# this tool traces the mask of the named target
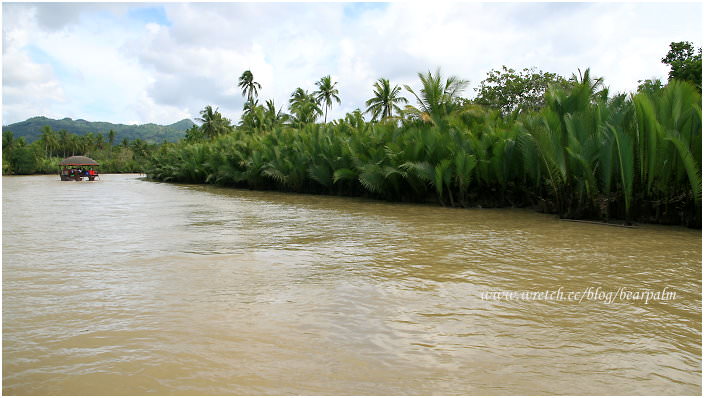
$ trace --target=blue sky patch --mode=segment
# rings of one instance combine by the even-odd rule
[[[65,81],[71,78],[75,78],[77,74],[75,71],[72,71],[56,59],[37,46],[30,44],[23,48],[32,61],[38,64],[47,64],[51,66],[56,77],[61,80]]]
[[[165,26],[171,26],[171,22],[167,18],[165,10],[163,6],[147,6],[143,7],[139,7],[131,8],[128,12],[128,19],[135,20],[144,23],[154,23]]]
[[[366,11],[373,10],[380,10],[385,9],[388,5],[388,3],[376,2],[368,2],[366,3],[349,3],[345,5],[344,9],[344,13],[345,17],[350,18],[356,18]]]
[[[48,54],[38,47],[30,44],[24,47],[24,49],[29,57],[36,63],[41,64],[53,64],[54,62],[53,58],[48,55]]]

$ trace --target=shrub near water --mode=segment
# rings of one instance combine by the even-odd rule
[[[568,218],[619,219],[701,226],[701,96],[690,83],[672,81],[664,88],[631,96],[621,95],[609,97],[606,90],[598,90],[600,81],[591,79],[588,71],[567,89],[555,87],[548,91],[544,107],[536,112],[506,115],[477,105],[460,105],[440,95],[438,102],[399,118],[387,118],[379,122],[365,122],[358,111],[330,124],[309,123],[299,127],[276,124],[265,129],[236,128],[210,139],[165,144],[154,154],[147,174],[158,180],[222,185],[296,192],[362,196],[399,201],[433,201],[446,206],[530,206]]]

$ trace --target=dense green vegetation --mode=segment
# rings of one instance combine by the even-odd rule
[[[125,138],[118,145],[115,132],[111,130],[107,135],[89,133],[85,135],[79,135],[70,133],[65,130],[55,131],[48,126],[44,126],[40,131],[39,139],[28,145],[24,137],[16,138],[12,131],[4,131],[2,139],[2,174],[45,174],[58,173],[60,160],[68,156],[77,155],[84,155],[93,158],[101,165],[99,169],[102,173],[144,172],[151,152],[156,150],[159,144],[151,144],[139,139],[130,142]]]
[[[58,163],[62,158],[73,155],[85,155],[93,158],[101,164],[100,171],[104,173],[143,172],[150,154],[160,143],[176,141],[185,137],[187,130],[195,125],[189,118],[167,126],[153,124],[137,125],[127,125],[67,119],[56,120],[43,117],[35,117],[22,122],[3,127],[3,142],[2,146],[3,174],[35,174],[54,173],[58,171]]]
[[[690,42],[674,42],[670,44],[670,49],[665,57],[661,61],[670,66],[670,71],[668,75],[669,79],[683,80],[692,82],[701,92],[702,86],[702,49],[695,50],[694,45]]]
[[[497,107],[505,114],[518,110],[529,111],[537,111],[545,105],[545,93],[550,86],[565,86],[569,83],[562,76],[552,73],[525,68],[518,73],[513,69],[503,66],[502,70],[493,70],[488,73],[487,78],[482,81],[477,91],[477,96],[474,100],[475,103],[492,107]]]
[[[329,75],[318,80],[312,93],[299,87],[290,95],[287,114],[271,100],[259,104],[260,85],[248,70],[236,82],[246,100],[241,119],[235,124],[210,105],[200,111],[199,125],[192,125],[179,142],[156,145],[139,140],[114,146],[114,131],[106,141],[101,134],[59,138],[48,126],[31,146],[3,133],[3,172],[27,173],[55,170],[58,157],[75,153],[94,157],[105,165],[101,171],[146,171],[152,178],[164,181],[216,184],[237,187],[335,195],[363,196],[394,201],[429,202],[456,207],[530,207],[566,218],[648,222],[701,227],[701,151],[702,147],[701,76],[691,71],[701,67],[701,51],[695,53],[690,43],[673,43],[663,62],[671,66],[670,80],[664,85],[658,80],[645,80],[633,94],[613,93],[587,69],[568,78],[528,68],[518,72],[508,67],[491,71],[479,85],[475,99],[463,98],[468,82],[456,76],[444,77],[440,71],[419,73],[420,89],[396,85],[382,77],[374,83],[365,111],[357,110],[328,123],[327,111],[341,101],[337,84]]]
[[[483,96],[484,101],[471,101],[460,97],[468,82],[454,76],[444,78],[439,71],[419,74],[422,90],[405,87],[417,104],[401,108],[400,88],[381,78],[373,86],[374,97],[366,102],[373,121],[367,122],[359,110],[331,123],[314,123],[332,102],[299,88],[292,93],[288,116],[277,110],[269,100],[266,106],[258,105],[255,92],[250,95],[240,125],[234,126],[210,107],[203,111],[203,126],[193,128],[186,141],[163,145],[154,155],[147,174],[158,180],[324,194],[364,196],[395,201],[435,202],[445,206],[504,206],[531,207],[567,218],[608,219],[701,226],[701,94],[692,83],[673,79],[665,86],[653,81],[631,95],[621,94],[611,95],[601,79],[593,78],[588,70],[569,79],[530,70],[518,75],[506,67],[501,74],[490,74],[489,81],[495,92],[508,95]],[[500,87],[501,76],[508,76],[511,85],[521,83],[534,89],[522,91]]]
[[[44,117],[35,117],[2,127],[3,132],[10,131],[18,138],[23,137],[28,144],[40,139],[42,127],[49,126],[52,130],[59,131],[63,130],[78,135],[82,135],[114,132],[116,142],[121,142],[125,139],[132,141],[138,139],[148,143],[174,142],[184,137],[186,130],[195,124],[190,120],[185,119],[173,124],[164,126],[155,124],[133,125],[116,124],[104,122],[90,122],[80,119],[75,120],[68,118],[57,120]]]

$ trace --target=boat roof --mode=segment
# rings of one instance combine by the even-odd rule
[[[65,166],[98,166],[99,164],[94,160],[85,156],[72,156],[62,160],[58,165]]]

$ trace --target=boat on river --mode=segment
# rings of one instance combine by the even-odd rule
[[[61,181],[82,181],[85,179],[88,181],[94,181],[100,177],[96,169],[100,165],[94,160],[85,156],[71,156],[60,161],[59,166],[62,168],[59,174]]]

